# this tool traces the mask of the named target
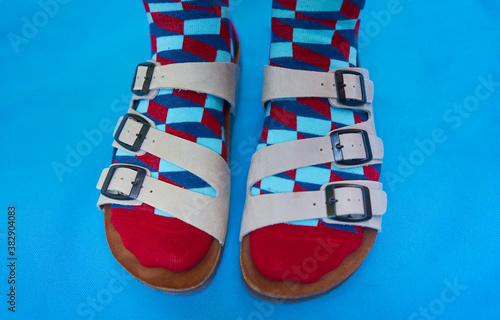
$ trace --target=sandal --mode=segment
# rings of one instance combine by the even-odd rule
[[[127,114],[119,120],[114,135],[113,147],[136,155],[151,154],[186,170],[208,183],[217,192],[214,197],[195,192],[160,180],[147,169],[138,165],[115,163],[102,171],[97,187],[102,191],[97,206],[104,211],[106,237],[112,253],[118,262],[133,276],[151,288],[173,294],[188,294],[204,289],[212,280],[220,263],[226,234],[229,209],[230,185],[230,171],[227,163],[219,154],[203,146],[157,129],[155,123],[137,111],[139,101],[145,99],[154,99],[160,89],[171,88],[195,91],[220,97],[226,101],[224,117],[226,128],[226,140],[229,144],[230,127],[236,99],[236,91],[239,74],[239,44],[236,38],[235,63],[208,62],[180,63],[161,65],[157,62],[149,61],[138,65],[132,86],[133,95],[130,107]],[[111,222],[111,204],[132,207],[145,204],[162,211],[205,232],[214,238],[205,256],[192,268],[182,271],[173,271],[158,267],[152,268],[143,266],[135,255],[126,248],[119,233]]]
[[[263,108],[272,99],[310,97],[327,98],[331,106],[365,112],[369,116],[367,121],[334,130],[325,136],[284,142],[265,147],[257,151],[252,158],[247,184],[247,193],[240,235],[241,247],[240,260],[243,282],[252,294],[263,299],[278,302],[296,302],[310,299],[326,294],[341,284],[356,271],[369,252],[381,227],[382,217],[386,210],[387,199],[381,183],[367,180],[338,181],[325,184],[319,191],[304,191],[300,192],[251,195],[250,189],[263,178],[298,168],[326,163],[330,163],[337,168],[346,169],[383,163],[383,142],[376,136],[373,118],[372,102],[373,98],[373,84],[369,79],[368,71],[360,68],[349,68],[320,72],[290,69],[279,67],[266,66],[264,72],[264,81],[262,103]],[[291,272],[284,272],[281,280],[272,280],[264,276],[255,265],[250,248],[250,233],[258,229],[282,223],[289,223],[309,219],[319,219],[328,224],[363,227],[362,244],[344,259],[340,266],[322,276],[319,280],[309,283],[301,283],[289,277]],[[319,259],[314,252],[310,259]]]

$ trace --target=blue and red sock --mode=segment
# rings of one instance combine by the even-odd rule
[[[340,1],[273,0],[273,34],[270,57],[272,65],[298,69],[321,71],[357,65],[357,33],[360,13],[365,1]],[[253,231],[250,239],[252,256],[259,270],[268,278],[282,280],[284,270],[293,270],[292,278],[302,282],[312,282],[339,265],[345,256],[354,251],[361,243],[362,229],[325,224],[318,221],[305,221],[295,224],[282,224]],[[233,58],[233,34],[226,2],[187,1],[183,2],[156,0],[144,1],[150,24],[153,58],[161,64],[204,61],[230,62]],[[197,264],[205,255],[212,241],[212,236],[145,204],[139,207],[113,206],[111,221],[121,236],[125,246],[135,255],[144,266],[165,268],[174,271],[186,270]],[[224,103],[220,99],[195,92],[163,89],[154,101],[142,100],[136,109],[154,121],[159,129],[205,146],[226,157],[226,147],[224,139]],[[364,121],[367,115],[331,108],[326,100],[317,98],[274,100],[268,107],[259,148],[280,142],[324,135],[332,129]],[[317,190],[323,184],[330,181],[357,179],[379,180],[380,165],[340,171],[328,164],[288,171],[262,180],[252,189],[252,193],[283,192]],[[149,168],[154,176],[163,181],[201,193],[212,195],[214,190],[202,180],[176,166],[148,154],[138,157],[118,150],[113,162],[132,163]],[[319,244],[334,243],[335,253],[322,262],[312,271],[304,272],[302,265]]]
[[[361,15],[365,0],[273,0],[272,23],[272,40],[270,54],[270,65],[287,68],[326,72],[333,69],[358,66],[358,33]],[[362,243],[363,228],[359,227],[326,224],[319,220],[308,220],[295,223],[274,225],[254,231],[250,234],[250,247],[252,258],[258,270],[266,277],[273,280],[291,280],[303,283],[314,282],[328,272],[337,268],[347,255],[356,250]],[[365,113],[332,107],[325,98],[298,98],[296,99],[279,99],[271,101],[266,108],[266,115],[258,149],[277,143],[300,139],[323,136],[332,130],[368,120]],[[330,163],[296,169],[265,178],[255,184],[250,190],[253,195],[272,193],[311,191],[319,190],[324,183],[343,180],[371,180],[378,181],[380,173],[380,165],[343,169],[336,168]],[[310,262],[318,248],[335,248],[328,256],[321,259]]]
[[[144,4],[149,21],[152,50],[152,59],[162,64],[189,62],[234,62],[234,33],[229,17],[228,0],[212,1],[145,0]],[[144,204],[138,207],[113,205],[111,222],[122,238],[125,247],[138,258],[141,264],[147,267],[159,267],[174,271],[184,271],[194,266],[204,257],[210,246],[213,238],[204,232],[171,216],[167,213]],[[137,105],[136,110],[155,122],[157,129],[199,144],[211,149],[227,160],[227,153],[224,130],[224,116],[227,106],[222,99],[206,94],[183,90],[162,89],[154,100],[141,100]],[[215,196],[215,190],[203,180],[179,167],[150,154],[137,156],[118,149],[112,162],[136,164],[148,168],[154,177],[162,181],[203,194]]]

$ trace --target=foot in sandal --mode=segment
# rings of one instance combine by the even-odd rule
[[[381,227],[381,219],[386,209],[386,195],[381,189],[379,180],[383,147],[375,132],[372,109],[373,85],[366,70],[358,68],[357,37],[364,0],[343,0],[319,1],[297,0],[273,0],[271,60],[264,73],[263,104],[266,114],[260,142],[251,163],[247,188],[247,196],[241,230],[241,254],[240,258],[243,280],[250,292],[259,297],[273,301],[296,302],[322,296],[341,284],[358,268],[370,250]]]
[[[135,277],[150,287],[169,293],[187,294],[203,289],[212,279],[220,262],[226,233],[229,204],[230,175],[227,163],[228,152],[227,148],[231,106],[234,108],[239,45],[229,17],[227,1],[191,1],[187,2],[147,0],[143,2],[149,19],[153,55],[151,60],[137,67],[132,87],[134,95],[127,115],[121,118],[115,131],[113,165],[103,171],[97,187],[102,190],[98,205],[105,213],[105,228],[108,244],[117,261]]]

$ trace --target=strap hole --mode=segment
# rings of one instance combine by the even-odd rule
[[[351,199],[346,199],[350,202]]]
[[[316,203],[313,203],[313,206],[316,206]]]
[[[352,144],[352,147],[354,147],[354,144]]]
[[[150,193],[153,193],[153,190],[150,190]]]
[[[321,86],[324,86],[324,83],[321,83]]]
[[[323,151],[323,148],[320,148],[320,151]]]
[[[162,75],[162,79],[163,78],[166,76]]]
[[[122,180],[124,180],[123,176],[121,179]]]

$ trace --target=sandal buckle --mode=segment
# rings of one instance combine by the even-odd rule
[[[370,197],[370,192],[368,187],[354,184],[344,183],[342,184],[338,184],[330,185],[326,186],[325,190],[327,213],[327,215],[330,219],[343,222],[360,222],[372,219],[372,211]],[[336,210],[336,202],[339,200],[335,198],[335,189],[340,188],[357,188],[361,190],[363,198],[364,213],[346,215],[342,216],[338,216]]]
[[[129,165],[124,165],[120,164],[110,166],[108,172],[101,189],[101,194],[109,198],[119,200],[133,200],[137,199],[143,184],[145,178],[148,172],[143,168],[137,166]],[[108,189],[112,179],[115,172],[119,168],[126,168],[131,169],[137,171],[136,179],[132,182],[132,188],[129,195],[114,193],[110,192]]]
[[[373,158],[372,150],[371,150],[368,133],[364,130],[360,129],[341,129],[331,133],[330,136],[334,157],[334,161],[339,164],[343,165],[352,166],[361,165],[365,163],[370,162]],[[340,138],[341,134],[349,134],[352,133],[359,133],[362,138],[366,156],[364,158],[352,159],[344,159],[342,151],[343,146],[341,145]]]
[[[114,140],[120,145],[124,148],[130,151],[135,152],[139,151],[146,137],[148,130],[149,132],[150,125],[147,121],[140,116],[135,114],[127,113],[123,118],[114,136]],[[129,119],[133,119],[136,121],[142,124],[141,130],[139,132],[136,136],[137,137],[133,144],[127,144],[126,142],[119,140],[119,138],[124,128],[126,123]]]
[[[347,70],[336,70],[334,74],[335,74],[335,81],[337,93],[337,98],[339,102],[345,105],[350,106],[357,107],[362,105],[366,103],[366,93],[364,83],[364,79],[363,75],[359,72]],[[360,86],[361,99],[351,98],[347,97],[345,89],[346,84],[344,82],[344,75],[347,74],[354,75],[359,78]]]
[[[131,89],[134,94],[139,96],[143,96],[148,94],[150,91],[150,87],[153,76],[155,65],[153,62],[146,62],[144,63],[140,63],[136,68],[135,74],[133,80]],[[138,72],[140,67],[147,67],[146,75],[145,75],[143,84],[141,89],[134,89],[136,84]]]

